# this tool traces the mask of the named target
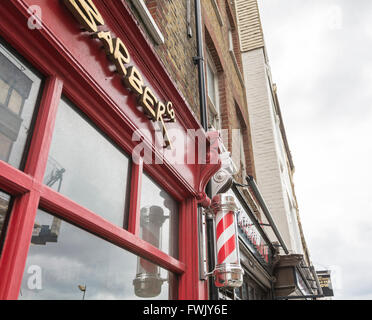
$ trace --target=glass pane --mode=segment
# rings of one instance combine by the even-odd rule
[[[141,204],[140,235],[141,239],[145,240],[166,253],[176,258],[178,257],[178,204],[173,198],[145,174],[144,173],[142,181]]]
[[[141,273],[141,267],[142,259],[131,253],[68,223],[39,210],[35,222],[34,230],[29,251],[22,283],[19,299],[40,299],[77,300],[85,299],[89,300],[122,299],[151,299],[162,300],[176,298],[176,277],[169,272],[157,266],[152,269],[152,273]],[[59,226],[55,226],[57,220],[59,221]]]
[[[9,195],[5,193],[0,190],[0,251],[1,253],[1,248],[3,237],[4,236],[3,232],[5,232],[5,223],[9,207],[10,197]]]
[[[244,281],[241,289],[242,295],[242,300],[248,300],[248,285],[246,281]]]
[[[130,164],[128,157],[120,151],[104,136],[99,132],[72,107],[71,103],[63,99],[59,106],[56,122],[44,183],[61,193],[120,227],[124,227],[124,217],[127,210],[127,202],[130,196],[127,196]]]
[[[208,95],[215,107],[217,105],[216,100],[216,96],[215,79],[215,75],[208,62],[207,65],[207,79],[208,91]]]
[[[7,162],[16,168],[20,168],[22,161],[25,148],[28,137],[31,131],[31,126],[34,113],[41,87],[42,77],[30,68],[30,66],[0,44],[0,142],[0,159]],[[9,141],[11,146],[9,147],[8,143],[1,143],[4,141]]]

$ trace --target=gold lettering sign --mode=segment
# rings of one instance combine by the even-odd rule
[[[165,147],[172,147],[165,124],[165,122],[175,122],[175,112],[171,101],[164,103],[160,101],[149,87],[144,85],[143,79],[139,71],[133,66],[129,65],[131,61],[130,55],[123,41],[119,38],[113,38],[110,31],[99,31],[98,26],[105,26],[104,19],[94,4],[92,0],[64,0],[64,3],[84,29],[91,33],[93,37],[99,39],[102,43],[106,53],[110,60],[115,64],[117,72],[122,78],[123,84],[138,96],[138,103],[143,109],[145,113],[152,121],[161,123]]]

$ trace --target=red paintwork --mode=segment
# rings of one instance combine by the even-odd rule
[[[146,129],[153,133],[153,125],[136,106],[135,97],[124,88],[119,78],[110,71],[108,61],[98,42],[94,41],[79,29],[79,25],[60,0],[13,0],[0,2],[0,34],[47,78],[24,173],[0,161],[0,188],[13,195],[15,199],[2,254],[0,258],[0,299],[17,299],[19,293],[36,213],[38,205],[90,231],[179,275],[178,299],[207,299],[207,283],[199,280],[197,210],[197,200],[208,206],[210,202],[204,191],[207,182],[220,166],[218,161],[213,165],[174,165],[167,161],[160,165],[133,165],[133,170],[129,230],[123,230],[42,184],[51,141],[58,104],[62,91],[102,130],[123,150],[130,154],[136,143],[130,139],[135,129]],[[187,129],[201,129],[200,124],[170,78],[133,18],[124,0],[112,1],[94,0],[105,20],[107,27],[124,41],[132,57],[132,62],[141,72],[146,82],[160,99],[173,101],[177,122],[168,125],[168,129],[176,128],[183,133],[186,144],[174,143],[174,148],[184,153],[182,158],[186,159],[185,146],[196,144],[186,133]],[[144,169],[176,199],[180,202],[179,259],[171,257],[139,238],[139,207],[141,175]],[[43,30],[31,30],[26,26],[29,16],[27,9],[29,5],[39,5],[42,10]],[[208,159],[218,159],[215,135],[210,139],[212,147]],[[146,134],[144,141],[146,147],[154,149],[153,134]]]
[[[24,172],[32,176],[33,176],[36,181],[42,181],[47,164],[48,159],[48,155],[54,129],[55,120],[61,95],[62,94],[63,82],[56,77],[51,77],[46,80],[43,97],[41,102],[37,120],[34,129],[38,134],[35,135],[30,147],[29,154]]]
[[[141,190],[142,184],[143,164],[143,160],[138,158],[138,164],[133,163],[132,168],[131,186],[130,199],[130,209],[128,225],[128,231],[132,233],[137,236],[139,236],[140,228],[140,210]]]

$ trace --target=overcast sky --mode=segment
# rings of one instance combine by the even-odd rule
[[[334,270],[334,285],[336,289],[336,299],[372,299],[372,176],[371,172],[372,156],[372,0],[259,0],[266,45],[274,81],[278,86],[278,93],[290,146],[296,167],[295,186],[304,230],[313,263],[319,269],[330,268]]]

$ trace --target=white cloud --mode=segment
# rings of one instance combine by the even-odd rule
[[[303,0],[261,0],[260,6],[266,43],[274,80],[278,86],[279,97],[290,146],[296,167],[295,184],[304,231],[313,261],[319,265],[337,265],[342,272],[342,286],[336,290],[336,299],[370,299],[372,295],[372,278],[369,274],[372,266],[372,258],[367,254],[370,250],[369,245],[372,241],[372,145],[371,141],[372,135],[372,65],[370,61],[370,53],[372,46],[372,24],[370,18],[372,11],[371,1],[360,0],[357,7],[351,1],[329,0],[314,0],[310,2]]]

